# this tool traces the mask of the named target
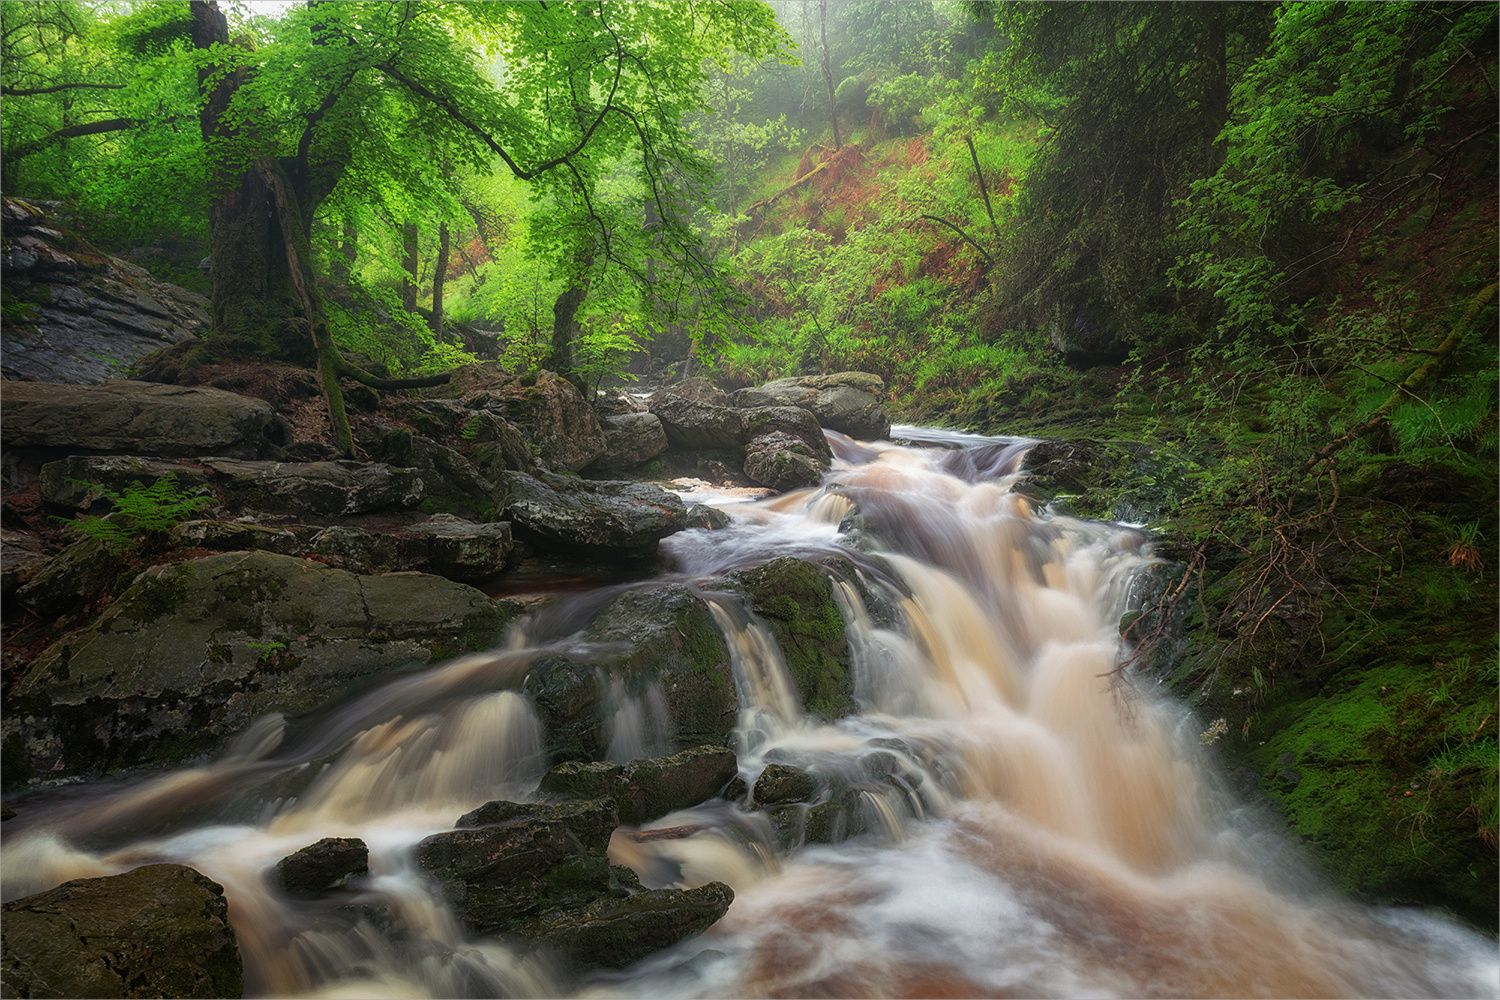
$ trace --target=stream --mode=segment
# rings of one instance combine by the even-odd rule
[[[843,794],[834,843],[788,845],[762,808],[718,799],[645,825],[696,832],[664,839],[615,834],[609,860],[632,867],[648,889],[728,883],[736,899],[713,928],[625,970],[566,977],[545,960],[469,934],[412,863],[413,845],[489,800],[531,801],[545,769],[541,723],[520,686],[536,656],[574,648],[599,596],[570,593],[514,628],[503,648],[404,675],[319,713],[316,728],[274,717],[256,722],[215,762],[125,783],[73,786],[28,812],[23,832],[5,839],[4,897],[163,860],[192,866],[223,885],[246,966],[247,996],[437,996],[1455,997],[1500,995],[1495,940],[1437,914],[1359,905],[1334,895],[1255,808],[1234,801],[1212,776],[1198,738],[1206,724],[1125,665],[1117,627],[1156,560],[1148,531],[1052,514],[1011,489],[1029,441],[899,427],[903,445],[830,436],[838,459],[821,487],[753,501],[706,493],[690,497],[730,513],[728,529],[685,531],[662,542],[663,580],[686,584],[707,601],[729,645],[739,709],[733,747],[748,785],[771,763],[800,767]],[[802,712],[789,671],[767,627],[711,581],[786,555],[825,562],[849,641],[858,713],[831,724]],[[365,892],[397,914],[406,932],[394,940],[369,919],[334,926],[316,919],[316,905],[272,892],[263,874],[281,858],[321,837],[360,837],[371,849]],[[659,691],[633,697],[611,687],[609,757],[620,761],[669,753],[673,743]]]

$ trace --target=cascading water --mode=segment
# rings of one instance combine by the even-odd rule
[[[634,867],[648,888],[729,882],[737,899],[714,928],[624,971],[559,982],[542,962],[468,935],[411,863],[411,846],[487,800],[532,798],[543,770],[542,727],[519,684],[538,655],[568,653],[597,598],[555,608],[549,626],[515,631],[509,648],[408,676],[296,725],[262,719],[219,762],[111,790],[98,788],[30,808],[5,845],[5,898],[154,861],[188,863],[224,885],[253,993],[292,996],[616,996],[1496,996],[1500,988],[1494,941],[1444,919],[1415,912],[1364,908],[1331,897],[1243,818],[1195,762],[1192,720],[1121,669],[1117,622],[1151,556],[1148,536],[1129,528],[1045,515],[1010,488],[1026,443],[953,435],[926,449],[833,440],[840,459],[822,488],[753,503],[728,502],[730,528],[678,534],[663,545],[677,579],[698,588],[728,640],[740,710],[734,745],[747,786],[770,764],[793,765],[821,779],[829,800],[760,811],[751,803],[713,802],[646,825],[691,836],[614,835],[610,860]],[[848,634],[858,713],[831,725],[805,713],[772,634],[714,580],[785,554],[823,561]],[[394,941],[364,920],[321,921],[266,886],[265,869],[314,837],[360,836],[372,851],[367,891],[381,898],[404,930]],[[604,699],[609,753],[620,758],[658,753],[671,741],[661,688],[629,690],[616,679]]]

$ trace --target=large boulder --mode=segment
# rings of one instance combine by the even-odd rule
[[[550,372],[541,372],[530,386],[521,380],[504,381],[464,397],[461,402],[471,409],[490,412],[517,426],[535,451],[538,463],[554,471],[576,471],[590,464],[606,452],[604,432],[591,406],[570,382]]]
[[[678,495],[652,484],[623,481],[590,481],[544,473],[533,476],[507,471],[500,476],[501,515],[512,523],[516,536],[542,549],[590,553],[610,557],[637,557],[653,554],[660,539],[687,527],[686,506]]]
[[[554,766],[543,778],[539,790],[542,794],[575,796],[587,799],[609,798],[616,804],[620,822],[638,826],[677,810],[696,805],[719,795],[738,773],[735,754],[725,747],[709,745],[683,751],[669,757],[629,761],[625,763],[572,761]]]
[[[7,305],[6,321],[0,332],[0,351],[7,371],[46,383],[98,384],[122,374],[133,362],[163,347],[193,338],[208,328],[208,302],[200,295],[154,279],[144,269],[127,261],[105,255],[57,227],[50,215],[53,206],[7,197],[0,208],[4,223],[0,246]]]
[[[777,490],[784,490],[816,485],[831,464],[832,452],[823,431],[809,410],[791,406],[766,406],[745,410],[746,436],[744,473],[754,481]]]
[[[272,452],[273,446],[283,444],[281,425],[275,422],[272,408],[263,401],[215,389],[117,380],[98,385],[66,385],[9,381],[0,400],[6,447],[87,452],[110,452],[175,457],[220,456],[253,459]]]
[[[611,676],[621,678],[627,695],[640,695],[655,683],[663,691],[673,745],[681,750],[706,744],[726,744],[736,722],[739,707],[726,641],[705,600],[678,583],[627,591],[614,598],[584,631],[584,639],[608,645],[619,644],[609,663]]]
[[[842,616],[833,599],[831,581],[816,565],[791,557],[780,557],[756,568],[735,573],[729,578],[732,586],[745,595],[748,605],[770,629],[782,651],[804,709],[828,720],[852,713],[854,707],[848,643]]]
[[[153,567],[142,573],[92,624],[61,637],[37,655],[10,692],[10,709],[3,723],[7,785],[150,763],[169,763],[210,751],[261,714],[305,712],[326,703],[350,684],[411,665],[493,646],[509,618],[501,606],[471,587],[417,572],[362,577],[314,562],[263,551],[227,553]]]
[[[761,386],[738,390],[732,398],[733,405],[746,408],[776,405],[801,407],[812,413],[821,426],[863,440],[883,439],[889,436],[890,416],[881,400],[885,390],[884,383],[878,376],[859,372],[845,372],[828,375],[795,377],[777,380]]]
[[[660,419],[650,412],[631,412],[602,418],[607,450],[591,467],[603,471],[613,471],[631,468],[655,458],[667,450],[669,442]]]
[[[649,402],[650,412],[659,419],[672,447],[692,450],[710,448],[737,449],[744,443],[746,429],[744,413],[730,404],[729,397],[704,379],[694,378],[666,387],[655,394]]]
[[[241,997],[243,988],[243,967],[221,886],[192,869],[172,864],[147,865],[116,876],[80,879],[4,904],[0,933],[0,984],[8,997],[167,997],[198,998]]]
[[[213,458],[202,462],[214,475],[209,480],[212,489],[239,507],[257,511],[331,517],[359,514],[390,508],[414,508],[427,494],[427,486],[416,470],[383,464],[344,460],[294,463]]]

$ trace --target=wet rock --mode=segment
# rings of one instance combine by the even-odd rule
[[[209,482],[226,500],[245,508],[264,512],[322,516],[345,516],[391,508],[409,508],[417,505],[427,494],[426,485],[414,469],[348,460],[302,463],[291,463],[213,458],[202,462],[215,474]]]
[[[652,554],[661,538],[686,527],[686,507],[679,496],[652,484],[620,481],[587,481],[543,473],[535,477],[508,471],[501,474],[502,516],[511,522],[516,536],[546,550],[590,552],[605,556],[636,557]]]
[[[739,390],[732,396],[733,406],[754,407],[777,405],[799,407],[810,411],[821,426],[863,440],[885,439],[889,436],[890,416],[881,400],[885,390],[884,382],[877,376],[857,371],[818,376],[806,376],[777,380],[758,387]]]
[[[799,768],[779,763],[772,763],[767,765],[754,784],[751,799],[754,803],[769,806],[808,801],[818,793],[823,784],[817,777]],[[738,801],[745,798],[747,789],[743,780],[737,778],[724,792],[724,798]]]
[[[666,700],[670,731],[678,748],[725,743],[734,726],[739,707],[724,637],[704,600],[680,585],[675,584],[648,589],[627,591],[614,598],[584,631],[584,638],[590,642],[623,644],[623,650],[609,661],[611,675],[625,679],[627,684],[642,688],[653,682],[660,684]]]
[[[611,877],[605,852],[611,835],[618,822],[613,801],[605,800],[557,804],[524,804],[498,801],[487,804],[461,817],[455,830],[425,838],[413,852],[416,867],[441,883],[445,894],[467,926],[479,933],[515,932],[516,925],[549,908],[580,908],[610,893]]]
[[[453,580],[472,582],[488,579],[503,571],[515,547],[509,522],[474,523],[449,514],[435,514],[425,523],[413,526],[408,530],[426,543],[426,570]]]
[[[109,590],[124,566],[123,561],[112,554],[100,538],[86,537],[74,542],[40,565],[33,566],[30,579],[16,588],[15,597],[21,604],[52,616],[57,616],[71,612]]]
[[[404,667],[494,645],[509,614],[477,590],[431,575],[412,573],[360,576],[304,560],[261,551],[228,553],[153,567],[142,573],[92,624],[61,637],[39,653],[11,691],[13,709],[4,720],[7,784],[33,777],[96,774],[106,768],[173,762],[208,751],[264,713],[302,713],[324,704],[351,683]],[[11,746],[28,749],[13,756]]]
[[[303,528],[300,532],[284,528],[275,528],[246,523],[205,520],[195,520],[180,523],[172,528],[168,536],[174,546],[185,548],[202,548],[216,551],[261,550],[287,555],[300,555],[307,549],[303,536],[311,530]]]
[[[686,527],[691,528],[700,528],[706,530],[718,530],[729,526],[731,519],[728,514],[717,508],[704,504],[690,504],[687,509]]]
[[[592,760],[602,756],[607,740],[601,702],[605,689],[598,666],[562,656],[542,656],[533,661],[524,683],[524,691],[532,700],[544,727],[546,755],[549,761]]]
[[[712,745],[689,749],[668,757],[630,761],[626,763],[572,761],[555,766],[543,778],[538,791],[544,794],[613,799],[618,808],[620,823],[638,826],[677,810],[699,804],[719,795],[736,774],[737,766],[734,753],[726,748]]]
[[[609,847],[609,837],[621,823],[614,804],[601,796],[590,801],[553,803],[545,802],[518,803],[499,800],[489,802],[460,816],[454,825],[461,829],[509,823],[522,818],[550,823],[561,823],[571,838],[588,851],[602,851]]]
[[[0,344],[7,370],[47,383],[98,384],[121,375],[135,361],[165,345],[188,341],[208,328],[208,302],[200,295],[157,280],[136,264],[100,253],[52,218],[55,206],[7,197],[3,237],[0,246],[7,303],[22,307],[7,313]]]
[[[813,564],[790,557],[781,557],[754,569],[733,574],[729,579],[734,587],[746,595],[751,609],[768,625],[782,651],[805,710],[829,719],[841,717],[853,711],[853,682],[849,667],[849,650],[842,617],[833,599],[830,580]]]
[[[623,968],[708,928],[725,914],[734,898],[733,890],[722,882],[711,882],[691,890],[662,889],[641,891],[624,899],[599,901],[576,913],[549,914],[520,928],[520,932],[580,968]]]
[[[5,995],[16,997],[240,997],[243,989],[243,965],[227,915],[228,908],[221,886],[188,867],[161,864],[142,867],[117,876],[73,880],[50,890],[4,904],[0,938],[3,942],[0,977]]]
[[[325,838],[284,858],[276,864],[269,874],[270,881],[283,891],[294,894],[316,894],[345,886],[349,878],[368,875],[368,849],[364,842],[356,838]]]
[[[792,406],[769,406],[746,410],[746,440],[744,472],[751,480],[774,489],[784,490],[816,485],[832,461],[832,454],[821,428],[809,411]]]
[[[826,466],[797,451],[796,440],[774,433],[756,438],[748,447],[744,468],[745,475],[753,481],[776,490],[784,491],[816,485],[827,470]]]
[[[649,409],[645,401],[623,390],[613,389],[600,392],[594,399],[593,406],[596,413],[600,416],[601,420],[611,416],[617,416],[634,413],[646,413]]]
[[[690,379],[660,390],[649,401],[650,412],[659,418],[669,442],[673,447],[694,450],[708,448],[738,449],[745,440],[746,424],[743,412],[730,406],[728,396],[704,379]]]
[[[605,853],[618,819],[611,799],[596,799],[576,802],[532,804],[490,802],[459,819],[458,829],[428,837],[415,851],[416,866],[441,883],[443,893],[472,932],[505,935],[510,941],[553,952],[575,968],[622,967],[705,929],[723,915],[734,895],[719,882],[693,890],[643,890],[632,871],[611,867]]]
[[[594,463],[592,468],[607,471],[631,468],[653,459],[668,449],[668,440],[660,420],[657,416],[648,412],[632,412],[602,418],[607,451]]]
[[[0,529],[0,596],[9,601],[19,587],[29,582],[49,559],[41,541],[33,536],[5,529]]]
[[[463,398],[463,403],[472,409],[487,411],[517,426],[535,452],[539,463],[552,470],[573,472],[588,466],[605,453],[606,445],[603,429],[593,409],[573,385],[566,380],[550,372],[541,372],[532,386],[517,380],[501,382],[494,387]]]
[[[536,455],[520,430],[512,423],[492,413],[472,410],[459,426],[458,433],[461,439],[469,442],[470,455],[479,473],[492,482],[496,481],[499,473],[508,470],[531,472],[536,468]]]
[[[360,575],[372,575],[413,568],[407,565],[411,558],[404,559],[398,539],[390,534],[373,532],[362,529],[336,525],[317,531],[306,548],[306,552],[318,557],[320,561],[330,566]]]
[[[164,476],[172,480],[180,492],[189,493],[207,485],[208,473],[202,467],[188,462],[120,455],[81,455],[43,464],[39,485],[42,499],[50,503],[87,511],[96,506],[104,495],[99,486],[121,495],[127,487],[137,484],[149,486]]]
[[[275,443],[272,407],[259,400],[211,388],[192,388],[116,379],[101,385],[60,385],[20,382],[9,382],[0,401],[7,448],[54,449],[177,457],[210,455],[253,459],[270,452]]]

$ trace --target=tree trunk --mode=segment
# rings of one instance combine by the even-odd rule
[[[583,379],[576,366],[576,346],[581,330],[577,317],[577,312],[586,298],[588,282],[586,278],[569,285],[557,298],[553,306],[554,320],[552,340],[551,368],[583,391]]]
[[[261,175],[238,164],[211,157],[209,172],[209,224],[211,324],[215,340],[229,352],[310,364],[314,356],[313,343],[305,331],[288,330],[287,320],[302,313],[281,240],[282,219]],[[200,89],[211,86],[200,113],[200,128],[206,143],[221,143],[240,137],[224,118],[235,91],[246,79],[241,71],[213,80],[214,67],[205,66],[199,70]],[[227,22],[215,1],[192,3],[194,46],[201,49],[229,42]]]
[[[337,447],[352,458],[355,448],[338,379],[343,375],[382,390],[446,383],[448,375],[424,379],[390,380],[376,378],[344,359],[331,337],[313,270],[308,230],[317,206],[332,189],[337,170],[311,171],[301,159],[261,157],[248,164],[234,156],[210,156],[208,177],[211,268],[211,327],[209,336],[215,355],[316,363]],[[243,70],[215,78],[215,67],[207,62],[199,69],[200,127],[208,146],[242,146],[255,137],[226,124],[226,115],[238,87],[246,80]],[[192,42],[200,52],[228,43],[227,21],[215,0],[191,0]]]
[[[444,293],[446,274],[449,265],[450,247],[450,232],[445,222],[439,226],[439,245],[437,261],[435,265],[432,310],[431,329],[436,342],[442,343],[444,336]]]
[[[403,267],[406,276],[403,280],[402,301],[402,309],[408,313],[416,313],[418,289],[419,245],[418,226],[414,223],[406,223],[403,228]]]
[[[828,93],[830,114],[832,123],[833,137],[836,152],[841,149],[841,139],[839,129],[835,92],[831,69],[826,33],[827,0],[820,0],[821,58],[821,67]]]

